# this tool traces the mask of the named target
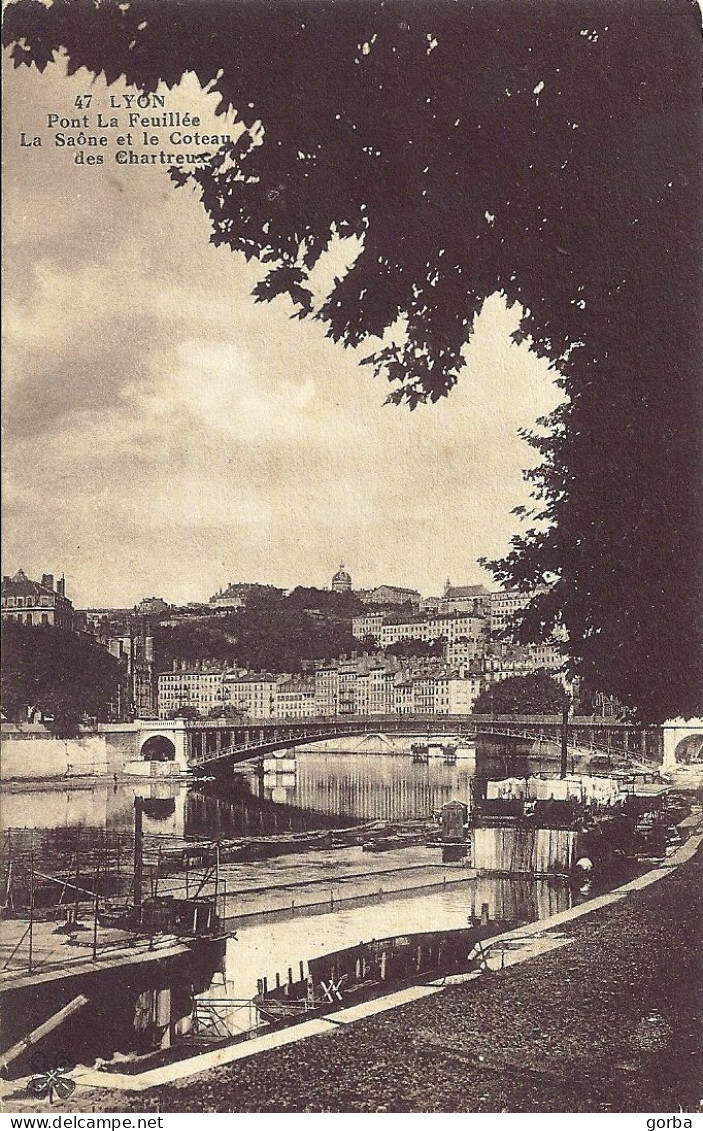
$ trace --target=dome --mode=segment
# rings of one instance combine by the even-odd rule
[[[344,570],[344,563],[340,563],[339,569],[334,575],[332,579],[332,587],[333,591],[346,591],[351,589],[352,581],[350,574]]]

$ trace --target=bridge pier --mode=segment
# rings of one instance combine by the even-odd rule
[[[171,762],[179,771],[186,772],[190,769],[191,755],[191,739],[183,719],[173,720],[137,720],[136,751],[136,764],[146,761],[153,757],[152,750],[159,750],[158,758],[164,762]]]
[[[672,771],[677,765],[703,760],[703,720],[699,717],[686,720],[680,718],[669,720],[662,725],[662,730],[664,735],[662,768],[666,771]]]

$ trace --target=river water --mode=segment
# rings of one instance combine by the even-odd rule
[[[30,842],[36,868],[47,873],[69,872],[77,844],[86,848],[98,841],[129,874],[135,795],[144,795],[144,834],[153,845],[184,837],[207,840],[349,826],[365,822],[425,819],[451,799],[469,802],[477,767],[474,757],[447,766],[439,759],[416,765],[409,755],[336,752],[291,752],[280,760],[278,772],[261,773],[241,767],[227,787],[214,783],[186,786],[155,782],[100,781],[86,788],[70,785],[8,791],[2,801],[6,857],[9,844],[17,859]],[[363,941],[422,931],[466,927],[468,919],[488,912],[490,918],[523,924],[568,908],[574,896],[563,880],[472,876],[465,860],[443,865],[439,848],[422,845],[380,853],[363,853],[360,846],[337,848],[321,846],[318,850],[222,866],[220,894],[231,932],[222,966],[206,996],[243,1002],[254,997],[260,978],[272,985],[277,974],[284,980],[290,967],[298,978],[299,963]],[[257,1020],[251,1007],[233,1005],[224,1012],[232,1034],[250,1028]],[[504,765],[483,766],[482,774],[500,775]]]

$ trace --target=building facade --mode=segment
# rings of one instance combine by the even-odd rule
[[[43,625],[50,625],[57,628],[73,629],[75,617],[72,603],[65,595],[65,580],[63,576],[54,584],[54,575],[43,573],[40,583],[29,579],[21,568],[14,575],[3,577],[1,596],[1,612],[3,621],[14,622],[32,626]]]
[[[364,603],[373,604],[410,604],[419,608],[421,600],[420,593],[413,589],[389,585],[382,585],[366,592],[363,596]]]
[[[384,615],[380,612],[364,613],[352,618],[352,634],[356,639],[363,640],[367,638],[379,639],[380,628],[384,625]]]
[[[243,675],[231,673],[225,675],[222,682],[222,701],[225,706],[230,706],[242,713],[245,717],[253,719],[266,719],[274,717],[276,713],[277,688],[286,680],[287,676],[268,673],[254,673]]]
[[[174,662],[173,670],[158,675],[158,716],[163,719],[169,718],[173,713],[184,707],[197,710],[202,717],[223,705],[223,681],[225,673],[221,668],[202,665],[194,667],[183,667]]]
[[[135,613],[140,616],[159,616],[169,611],[170,607],[166,601],[160,597],[153,596],[142,599],[135,608]]]
[[[464,638],[477,640],[482,633],[485,623],[483,617],[470,613],[446,616],[431,617],[397,623],[389,623],[382,625],[378,632],[377,637],[380,646],[384,648],[401,640],[413,639],[428,642],[443,639],[450,644]]]
[[[339,713],[339,672],[336,664],[322,666],[316,670],[314,675],[315,683],[315,699],[318,715],[333,716]]]
[[[277,685],[274,703],[274,713],[276,717],[290,719],[301,719],[314,717],[317,713],[315,698],[315,682],[314,677],[306,676],[294,676],[289,679],[284,679]]]
[[[482,585],[452,586],[448,578],[445,588],[440,611],[446,614],[461,612],[472,612],[482,616],[488,616],[490,609],[490,595],[487,589]]]
[[[501,590],[490,593],[490,630],[493,635],[511,635],[512,619],[517,612],[526,607],[534,594],[521,592],[514,590]]]

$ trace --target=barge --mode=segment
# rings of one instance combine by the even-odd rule
[[[278,975],[275,987],[268,987],[265,979],[259,981],[257,994],[253,999],[262,1019],[273,1025],[280,1026],[332,1012],[408,986],[471,970],[479,964],[483,942],[513,927],[515,922],[499,920],[485,920],[461,929],[425,932],[371,940],[309,960],[307,976],[293,982],[292,969],[283,983]]]

